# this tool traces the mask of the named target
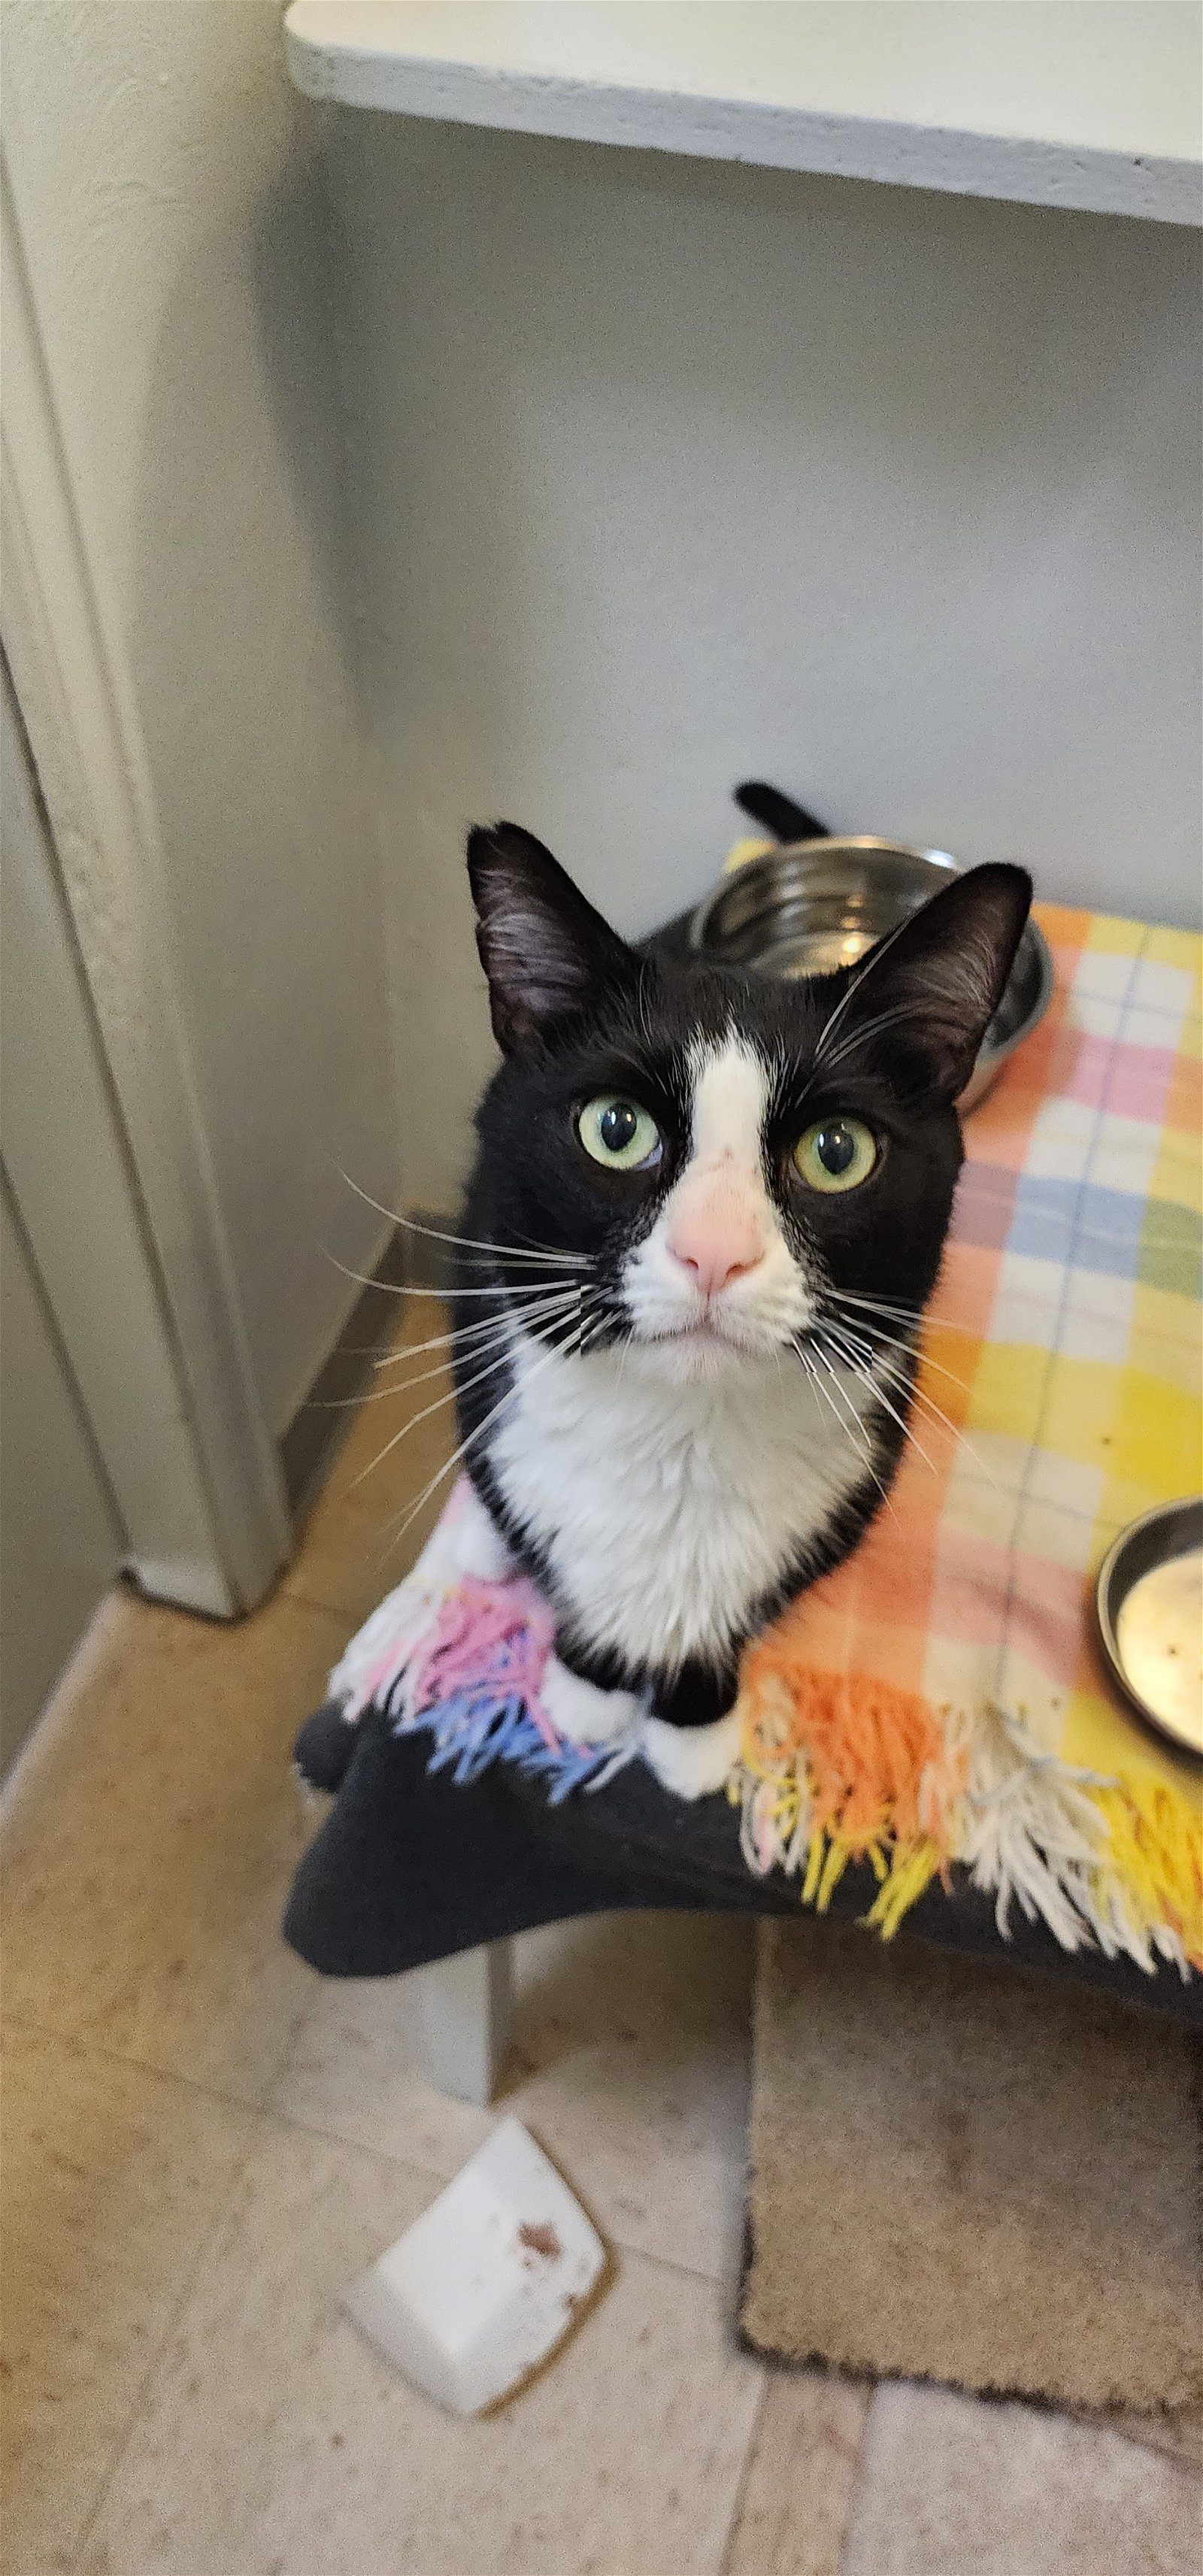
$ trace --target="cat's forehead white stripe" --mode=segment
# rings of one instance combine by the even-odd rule
[[[764,1060],[746,1041],[733,1037],[698,1047],[690,1062],[694,1081],[691,1126],[691,1160],[704,1166],[728,1160],[741,1170],[761,1174],[762,1144],[770,1078]]]

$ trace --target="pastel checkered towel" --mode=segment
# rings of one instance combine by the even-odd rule
[[[1142,1511],[1197,1491],[1203,1476],[1200,1406],[1200,950],[1189,935],[1043,905],[1038,914],[1054,955],[1057,989],[1045,1020],[965,1126],[967,1155],[939,1287],[929,1314],[913,1431],[890,1501],[851,1560],[807,1592],[746,1655],[741,1684],[742,1756],[729,1785],[750,1870],[796,1872],[803,1901],[823,1907],[849,1859],[869,1859],[880,1883],[869,1919],[888,1938],[924,1886],[959,1863],[992,1896],[1004,1936],[1014,1904],[1047,1922],[1060,1943],[1203,1969],[1203,1869],[1198,1768],[1149,1735],[1111,1692],[1095,1645],[1092,1580],[1113,1536]],[[560,1745],[537,1701],[551,1633],[547,1611],[527,1583],[467,1586],[427,1608],[420,1637],[382,1605],[331,1677],[350,1717],[372,1700],[433,1734],[433,1756],[467,1779],[488,1760],[510,1757],[544,1774],[554,1797],[608,1777],[615,1755]]]

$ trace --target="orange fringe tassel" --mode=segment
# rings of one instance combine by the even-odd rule
[[[936,1872],[947,1885],[952,1809],[968,1780],[968,1750],[962,1743],[950,1744],[942,1719],[920,1695],[866,1675],[848,1676],[797,1664],[788,1643],[770,1632],[745,1658],[740,1698],[744,1769],[772,1795],[778,1828],[799,1824],[807,1842],[803,1898],[823,1911],[849,1860],[869,1858],[880,1884],[869,1918],[887,1937]]]
[[[887,1836],[906,1845],[930,1837],[947,1857],[951,1805],[968,1781],[968,1755],[963,1749],[949,1753],[941,1717],[922,1696],[866,1675],[849,1676],[797,1665],[789,1650],[770,1637],[750,1651],[745,1663],[742,1692],[745,1758],[769,1771],[789,1752],[804,1754],[810,1778],[813,1831],[836,1835],[858,1853]]]

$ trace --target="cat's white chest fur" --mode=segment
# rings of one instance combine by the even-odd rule
[[[583,1355],[553,1354],[514,1331],[514,1357],[518,1386],[490,1446],[491,1465],[508,1507],[550,1560],[559,1601],[593,1643],[617,1649],[629,1662],[669,1673],[689,1658],[717,1659],[745,1630],[748,1607],[773,1584],[864,1476],[864,1459],[793,1355],[749,1357],[710,1380],[667,1384],[616,1348]]]

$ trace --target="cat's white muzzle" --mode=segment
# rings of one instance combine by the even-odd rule
[[[709,1376],[740,1360],[769,1358],[786,1349],[813,1319],[814,1307],[796,1261],[779,1233],[770,1238],[759,1260],[707,1294],[669,1249],[662,1221],[628,1261],[622,1282],[623,1300],[632,1332],[632,1350],[641,1353],[647,1364],[676,1379]]]

